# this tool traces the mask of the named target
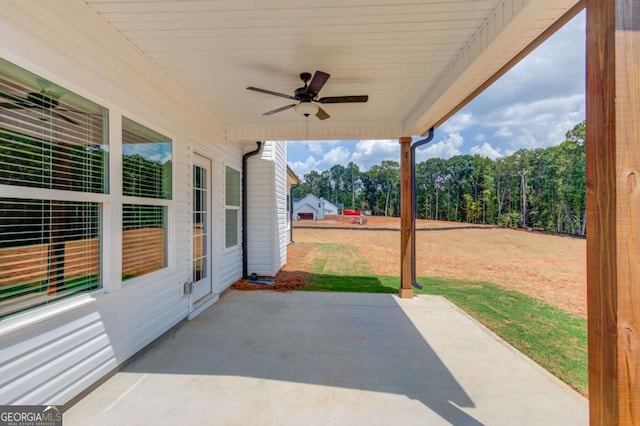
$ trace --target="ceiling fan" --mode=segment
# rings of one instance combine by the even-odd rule
[[[0,96],[10,100],[12,102],[6,102],[0,103],[0,108],[11,109],[38,109],[46,112],[71,124],[78,125],[80,124],[71,118],[57,111],[74,112],[81,112],[69,109],[62,108],[58,100],[62,95],[44,89],[40,92],[28,92],[25,98],[12,93],[0,91]]]
[[[299,102],[272,110],[262,114],[265,115],[270,115],[293,108],[299,113],[307,117],[313,114],[321,120],[324,120],[330,117],[326,111],[316,104],[347,103],[359,103],[368,101],[368,95],[350,96],[338,96],[318,98],[318,94],[329,78],[330,74],[320,71],[316,71],[312,78],[311,74],[306,72],[300,74],[300,78],[305,85],[295,90],[293,96],[281,93],[254,87],[247,87],[247,89],[258,92],[285,98],[295,100]]]

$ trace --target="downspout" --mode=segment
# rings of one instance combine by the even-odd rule
[[[247,161],[249,157],[257,155],[261,150],[263,142],[257,141],[257,148],[243,155],[242,160],[242,178],[241,182],[242,200],[241,215],[242,213],[242,274],[243,278],[248,278],[248,260],[247,256],[248,252],[247,241],[247,187]]]
[[[294,243],[293,236],[293,204],[294,206],[293,197],[293,190],[294,190],[300,186],[300,183],[295,183],[297,184],[292,185],[290,189],[290,223],[289,221],[290,227],[290,243]]]
[[[417,202],[417,197],[415,169],[415,150],[421,146],[427,144],[433,139],[434,133],[434,128],[431,127],[426,138],[411,144],[411,190],[412,192],[411,205],[411,281],[413,288],[421,289],[424,287],[416,281],[416,230]]]

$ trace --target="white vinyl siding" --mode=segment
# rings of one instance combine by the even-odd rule
[[[224,250],[225,216],[224,210],[225,176],[224,164],[240,170],[242,151],[238,145],[226,142],[224,126],[194,98],[82,2],[68,2],[63,9],[55,2],[39,2],[36,8],[29,2],[0,2],[0,27],[4,28],[0,56],[109,109],[109,193],[33,188],[27,193],[22,187],[0,184],[0,197],[42,200],[43,191],[49,191],[62,201],[96,203],[102,206],[103,289],[63,300],[0,320],[0,369],[3,373],[0,389],[0,404],[65,404],[187,316],[189,309],[188,298],[182,294],[182,285],[191,278],[192,154],[195,150],[212,159],[213,209],[212,213],[214,289],[217,293],[232,284],[241,274],[241,250]],[[122,195],[122,116],[127,117],[170,137],[173,142],[170,208],[167,212],[167,264],[165,268],[135,278],[135,285],[121,285],[123,205],[163,205],[165,200]]]
[[[288,199],[289,189],[287,185],[287,157],[286,142],[282,141],[274,142],[275,184],[275,193],[276,231],[274,236],[275,254],[273,257],[274,265],[274,269],[277,273],[286,263],[287,248],[289,241],[288,223],[289,217],[289,204]]]
[[[287,194],[286,183],[286,143],[282,141],[269,141],[264,144],[262,152],[259,156],[250,157],[248,161],[248,204],[247,208],[248,216],[248,272],[266,276],[275,276],[286,262],[286,246],[288,239],[288,234],[286,230],[286,198]]]

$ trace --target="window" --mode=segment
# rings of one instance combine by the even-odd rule
[[[165,206],[153,206],[126,204],[123,207],[123,276],[124,280],[148,273],[163,268],[167,266]]]
[[[123,213],[122,279],[125,280],[167,267],[167,223],[166,218],[171,199],[172,161],[172,140],[129,119],[123,117],[122,151],[123,155],[123,194],[124,198]]]
[[[228,248],[233,247],[238,245],[240,200],[241,196],[240,177],[240,172],[232,168],[227,166],[225,176],[225,247]]]
[[[101,288],[100,225],[102,206],[107,199],[108,188],[107,109],[12,64],[0,59],[0,186],[3,194],[0,198],[0,318],[73,295]]]

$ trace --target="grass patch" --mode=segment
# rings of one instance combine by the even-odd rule
[[[348,244],[326,243],[314,243],[312,251],[310,255],[313,259],[313,269],[311,272],[317,274],[325,274],[337,276],[368,276],[373,275],[372,271],[368,263],[359,252],[355,246]]]
[[[314,243],[310,255],[313,260],[313,269],[307,279],[308,285],[299,289],[305,291],[361,292],[372,293],[393,293],[398,290],[383,285],[379,278],[373,274],[368,262],[362,257],[355,246],[347,244],[325,243]]]
[[[311,274],[307,279],[309,285],[297,289],[303,291],[320,291],[343,292],[381,293],[397,293],[397,289],[392,288],[384,285],[378,277],[374,276],[340,276]]]
[[[519,292],[505,289],[494,284],[465,281],[422,278],[418,281],[425,286],[416,293],[442,295],[448,299],[540,365],[583,394],[587,394],[588,385],[587,370],[587,320]],[[378,293],[395,293],[399,287],[399,277],[376,276],[354,246],[346,244],[314,244],[314,269],[309,279],[309,286],[300,290]]]

